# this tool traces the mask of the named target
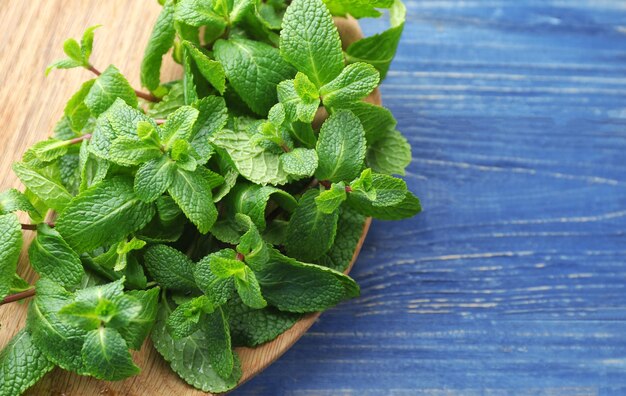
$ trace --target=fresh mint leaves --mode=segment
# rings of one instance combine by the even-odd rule
[[[389,68],[403,28],[406,10],[400,0],[304,0],[263,2],[251,0],[161,0],[163,8],[154,25],[140,69],[141,85],[150,92],[137,91],[113,64],[100,72],[90,61],[96,26],[87,29],[80,41],[68,39],[62,47],[68,58],[55,62],[46,70],[82,67],[94,73],[69,100],[51,137],[33,145],[13,167],[26,189],[0,192],[0,298],[8,302],[36,294],[29,306],[27,324],[0,353],[0,395],[20,394],[55,366],[107,381],[123,380],[141,371],[129,351],[140,349],[149,333],[156,349],[184,381],[206,392],[225,392],[235,387],[243,374],[235,346],[253,347],[274,339],[307,313],[325,310],[360,293],[358,284],[344,273],[353,258],[368,216],[388,220],[407,219],[422,210],[419,202],[399,177],[411,160],[411,146],[398,130],[391,111],[364,101],[376,89]],[[392,26],[385,32],[343,46],[332,17],[378,17],[388,8]],[[41,279],[32,287],[15,272],[25,232],[36,233],[28,249],[29,262]],[[161,81],[161,65],[168,52],[181,66],[180,80]]]

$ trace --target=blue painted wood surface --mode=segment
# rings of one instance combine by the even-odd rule
[[[413,147],[413,159],[406,181],[422,200],[426,211],[415,219],[395,223],[375,222],[352,275],[362,286],[362,296],[322,315],[318,323],[280,360],[234,395],[561,395],[626,394],[626,86],[626,1],[408,1],[408,20],[399,53],[382,88],[384,104],[393,111]],[[364,22],[366,34],[384,29],[381,22]]]

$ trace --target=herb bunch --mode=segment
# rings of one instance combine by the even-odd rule
[[[420,211],[420,203],[400,178],[411,159],[410,145],[395,128],[396,122],[389,110],[363,101],[378,85],[387,72],[403,31],[405,8],[398,0],[217,0],[165,0],[142,61],[141,80],[148,93],[135,90],[114,65],[101,72],[90,63],[95,27],[88,28],[80,42],[69,38],[63,48],[68,57],[52,64],[47,70],[83,67],[96,74],[70,98],[51,138],[33,145],[12,168],[26,188],[21,192],[13,188],[0,194],[0,299],[4,304],[32,296],[26,325],[0,353],[0,395],[18,395],[55,367],[106,380],[120,380],[139,373],[129,351],[139,349],[150,332],[155,347],[184,381],[204,391],[223,392],[236,386],[242,373],[234,346],[256,346],[271,340],[292,326],[304,313],[322,311],[359,294],[359,286],[345,274],[368,216],[391,221],[413,216]],[[380,9],[389,9],[391,27],[382,33],[356,41],[344,49],[332,16],[381,17]],[[29,262],[40,278],[33,287],[15,273],[23,241],[23,230],[37,233],[28,250]],[[163,83],[159,75],[163,58],[169,52],[183,67],[182,79]],[[17,213],[26,212],[32,221],[21,225]]]

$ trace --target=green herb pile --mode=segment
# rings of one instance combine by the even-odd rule
[[[0,395],[18,395],[55,367],[106,380],[120,380],[140,373],[129,351],[139,349],[150,333],[155,347],[184,381],[204,391],[223,392],[235,387],[242,373],[234,346],[256,346],[271,340],[292,326],[304,313],[321,311],[359,294],[359,286],[345,274],[368,216],[389,221],[410,217],[421,211],[419,202],[400,178],[411,159],[410,145],[395,128],[396,122],[389,111],[362,100],[376,88],[388,70],[403,29],[405,10],[400,0],[192,0],[166,0],[153,30],[142,62],[141,81],[147,92],[136,91],[114,65],[100,72],[90,62],[95,27],[89,28],[79,42],[70,38],[63,46],[68,58],[56,62],[47,70],[83,67],[95,73],[70,99],[52,137],[33,145],[12,168],[26,188],[23,192],[13,189],[0,193],[0,299],[7,303],[30,297],[27,324],[0,353]],[[390,15],[391,27],[382,33],[362,39],[344,49],[332,17],[349,15],[357,18]],[[33,287],[15,273],[23,241],[23,232],[37,233],[28,250],[28,260],[40,278]],[[169,51],[184,70],[181,80],[162,83],[159,75],[163,58]],[[32,221],[21,225],[17,212],[26,212]]]

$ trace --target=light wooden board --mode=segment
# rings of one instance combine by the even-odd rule
[[[100,23],[106,25],[97,31],[92,62],[97,68],[103,69],[110,63],[116,64],[135,87],[139,87],[138,72],[144,46],[159,8],[154,1],[101,1],[58,0],[42,2],[26,2],[19,0],[3,0],[0,4],[0,21],[4,21],[0,33],[4,44],[0,50],[0,100],[4,105],[0,110],[0,145],[3,154],[0,158],[0,188],[19,187],[19,183],[10,170],[10,163],[19,159],[24,150],[33,143],[49,135],[67,100],[91,74],[85,70],[55,71],[46,79],[43,73],[46,65],[62,56],[62,42],[69,37],[79,38],[85,27]],[[27,393],[34,395],[52,394],[75,395],[117,394],[130,395],[189,395],[202,394],[185,385],[173,372],[147,341],[140,352],[134,354],[135,361],[142,369],[142,374],[122,382],[110,383],[75,375],[58,369],[49,374]],[[243,383],[260,372],[296,342],[320,315],[311,313],[275,340],[257,348],[238,348],[237,352],[242,359]],[[12,304],[0,307],[0,348],[23,326],[27,304]],[[354,21],[339,20],[338,24],[344,40],[354,40],[362,35]],[[167,60],[164,70],[165,78],[176,76],[181,68]],[[23,261],[20,266],[22,275],[33,281],[33,275]],[[353,261],[357,256],[370,224],[368,220]],[[380,95],[377,90],[368,100],[380,105]]]

